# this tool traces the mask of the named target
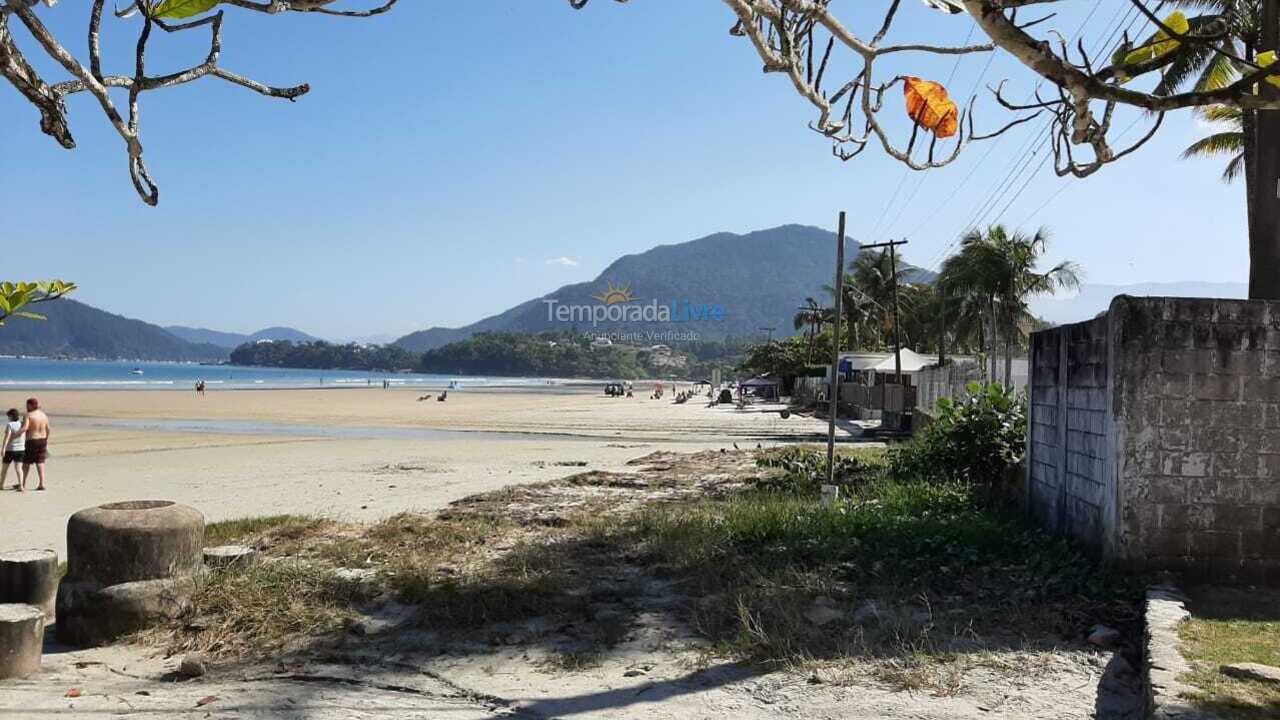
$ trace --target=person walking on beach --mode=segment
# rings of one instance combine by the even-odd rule
[[[15,485],[15,490],[22,490],[25,484],[25,478],[23,464],[25,448],[25,435],[18,433],[22,425],[17,409],[12,408],[7,411],[7,421],[3,434],[3,441],[0,445],[3,449],[2,461],[0,461],[0,490],[4,490],[4,484],[10,465],[15,465],[15,471],[18,481]]]
[[[45,491],[45,463],[47,459],[47,446],[50,433],[50,424],[48,416],[41,408],[38,398],[32,397],[26,401],[27,415],[17,433],[25,435],[25,446],[21,487],[25,487],[26,479],[29,475],[31,465],[36,465],[38,480],[37,491]]]

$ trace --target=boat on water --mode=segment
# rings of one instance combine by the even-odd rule
[[[140,368],[134,367],[130,372],[130,374],[137,375],[143,375],[144,371]]]

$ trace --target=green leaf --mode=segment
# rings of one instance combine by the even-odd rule
[[[168,19],[184,19],[210,11],[218,4],[220,0],[163,0],[154,9],[152,15],[157,18]]]
[[[26,311],[13,312],[12,316],[36,320],[47,320],[47,317],[43,315]]]

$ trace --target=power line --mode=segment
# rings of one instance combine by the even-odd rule
[[[913,190],[906,201],[900,205],[896,214],[885,228],[887,230],[895,226],[905,210],[917,195],[929,176],[929,170],[924,170],[921,175]],[[904,172],[895,191],[876,224],[875,229],[879,229],[880,224],[893,206],[902,185],[906,179],[909,168],[904,168]],[[950,86],[962,61],[968,55],[963,53],[957,55],[944,86]],[[971,40],[977,23],[970,23],[964,39],[960,42],[960,47],[966,47]],[[990,67],[991,60],[994,56],[993,50],[982,72],[985,76],[986,69]],[[976,90],[977,83],[981,81],[981,75],[973,88]],[[874,232],[867,237],[874,240]]]
[[[1032,133],[1028,143],[1024,143],[1022,149],[1015,153],[1004,178],[994,188],[965,226],[949,242],[945,244],[936,258],[929,266],[936,268],[938,261],[945,257],[971,227],[975,227],[978,222],[998,204],[1001,194],[1011,187],[1029,166],[1036,153],[1027,153],[1031,145],[1044,131],[1052,127],[1052,118],[1048,118],[1040,132]],[[1136,18],[1130,19],[1138,10],[1132,5],[1128,6],[1128,15],[1122,17],[1125,6],[1121,5],[1104,27],[1116,25],[1102,42],[1095,46],[1095,54],[1098,49],[1107,47],[1122,29],[1126,32]],[[1094,16],[1101,3],[1096,3],[1086,15],[1075,32],[1075,37],[1080,37],[1088,24]],[[1046,154],[1041,163],[1031,174],[1015,194],[1014,199],[1021,195],[1039,170],[1046,163],[1049,156]],[[1041,84],[1041,80],[1029,96],[1025,104],[1032,101]],[[1021,167],[1017,167],[1019,158],[1023,153],[1027,155]],[[1000,218],[1012,203],[1011,200],[996,218]]]

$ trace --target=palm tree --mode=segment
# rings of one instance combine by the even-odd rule
[[[841,319],[845,327],[842,333],[849,350],[857,350],[862,348],[862,330],[869,325],[870,305],[865,295],[856,286],[856,282],[853,276],[846,272],[843,281],[843,290],[841,302]],[[823,290],[834,299],[836,294],[835,288],[829,285],[824,285]],[[833,309],[828,308],[826,317],[828,322],[836,323],[837,319],[833,317]]]
[[[1242,175],[1246,164],[1246,135],[1244,129],[1244,111],[1238,108],[1218,105],[1205,108],[1198,113],[1208,121],[1226,124],[1225,128],[1200,139],[1186,148],[1180,156],[1184,159],[1229,155],[1230,159],[1225,168],[1222,177],[1224,182],[1232,182]]]
[[[1075,263],[1064,261],[1044,272],[1037,272],[1036,267],[1048,244],[1049,234],[1044,228],[1029,237],[1020,233],[1009,233],[1005,226],[995,225],[984,232],[972,230],[963,237],[959,252],[944,261],[939,282],[940,290],[961,307],[960,314],[979,320],[981,341],[989,351],[991,379],[995,379],[999,340],[1003,339],[1005,363],[1005,384],[1011,383],[1013,349],[1020,345],[1033,320],[1026,303],[1032,296],[1079,287],[1081,271]]]
[[[818,333],[820,333],[829,316],[830,310],[821,306],[813,297],[807,297],[804,304],[793,318],[793,326],[796,331],[808,326],[808,349],[807,358],[812,363],[814,344]]]
[[[1225,29],[1220,42],[1216,47],[1227,52],[1216,52],[1210,43],[1198,44],[1183,53],[1163,71],[1162,78],[1154,91],[1158,94],[1172,94],[1179,91],[1194,77],[1193,89],[1197,91],[1217,90],[1232,84],[1240,77],[1242,67],[1227,54],[1235,55],[1252,64],[1257,54],[1260,37],[1261,6],[1257,0],[1174,0],[1174,4],[1198,11],[1207,11],[1205,19],[1221,22]],[[1182,158],[1232,155],[1222,178],[1229,182],[1241,176],[1245,179],[1247,227],[1249,234],[1251,259],[1259,247],[1267,243],[1267,239],[1258,237],[1254,225],[1254,195],[1261,187],[1256,178],[1256,111],[1212,106],[1201,111],[1205,119],[1227,123],[1227,130],[1207,136],[1188,147],[1182,154]]]

